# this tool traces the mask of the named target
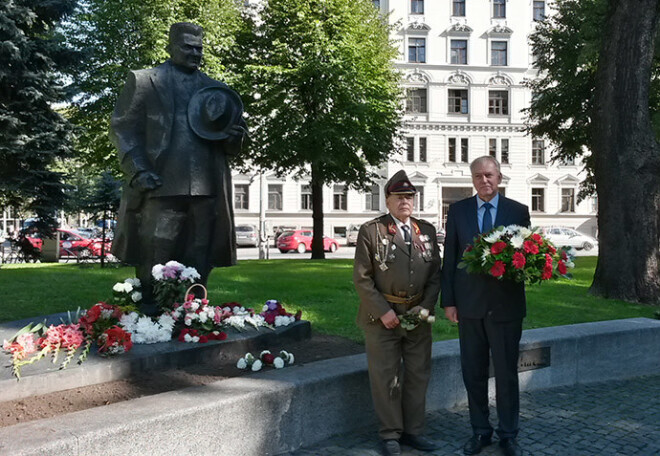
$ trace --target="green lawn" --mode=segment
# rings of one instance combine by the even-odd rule
[[[311,321],[315,331],[338,335],[361,341],[363,336],[354,323],[358,301],[352,282],[352,260],[327,260],[323,261],[303,260],[252,260],[239,262],[236,267],[214,269],[209,282],[209,298],[214,305],[235,300],[246,306],[259,309],[267,299],[277,299],[283,302],[289,311],[303,310],[303,318]],[[134,275],[133,268],[80,268],[76,265],[60,264],[29,264],[25,265],[4,265],[0,270],[0,322],[89,307],[98,301],[108,299],[114,283]],[[590,297],[587,293],[596,263],[596,257],[577,258],[573,280],[565,280],[528,287],[528,315],[525,321],[525,329],[594,321],[639,317],[653,318],[654,307]],[[457,327],[440,317],[434,326],[434,340],[457,338]]]

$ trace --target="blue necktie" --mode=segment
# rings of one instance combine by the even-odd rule
[[[494,206],[491,203],[487,202],[482,205],[485,210],[482,223],[482,228],[481,233],[485,233],[489,231],[493,228],[493,222],[491,213],[490,209]]]

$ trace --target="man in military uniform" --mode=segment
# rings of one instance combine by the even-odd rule
[[[424,451],[432,451],[438,447],[435,443],[423,436],[426,392],[431,370],[431,324],[422,321],[415,329],[407,330],[400,325],[399,316],[409,312],[418,313],[424,308],[433,316],[440,289],[440,260],[435,228],[428,222],[412,218],[416,190],[404,171],[400,170],[386,184],[386,203],[389,213],[361,225],[357,241],[353,277],[360,300],[357,323],[364,331],[369,374],[373,403],[380,422],[379,436],[382,440],[383,455],[401,455],[400,443]],[[401,363],[403,359],[405,372]]]

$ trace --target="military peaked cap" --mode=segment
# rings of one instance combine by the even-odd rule
[[[409,194],[413,195],[417,193],[416,189],[413,184],[409,180],[405,171],[404,170],[400,170],[391,177],[387,183],[385,188],[386,190],[386,196],[393,194],[397,195],[400,194]]]

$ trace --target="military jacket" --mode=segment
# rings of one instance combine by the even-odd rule
[[[392,216],[388,214],[377,218],[362,225],[359,232],[356,248],[353,277],[355,286],[360,300],[357,323],[364,328],[378,321],[380,317],[394,307],[382,294],[404,297],[411,297],[421,293],[423,298],[417,304],[433,312],[440,292],[441,272],[441,263],[435,228],[427,221],[411,218],[412,238],[410,249],[406,244]],[[399,315],[404,310],[397,305],[396,311]]]

